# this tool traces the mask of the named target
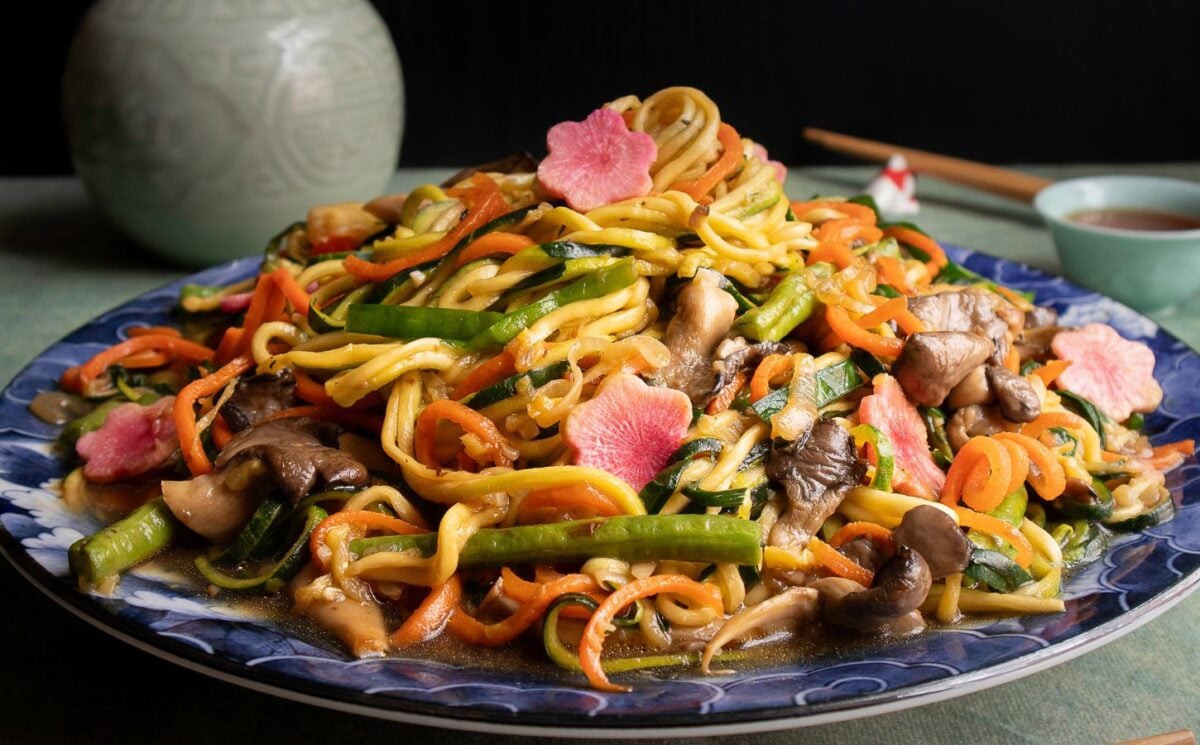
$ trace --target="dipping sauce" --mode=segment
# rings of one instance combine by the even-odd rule
[[[1176,231],[1200,229],[1200,218],[1189,215],[1138,208],[1102,208],[1081,210],[1067,215],[1068,220],[1084,224],[1117,229],[1151,231]]]

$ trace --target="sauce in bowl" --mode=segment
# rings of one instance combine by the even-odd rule
[[[1066,219],[1083,224],[1101,227],[1128,230],[1151,231],[1179,231],[1200,229],[1200,218],[1190,215],[1139,208],[1101,208],[1080,210],[1067,215]]]

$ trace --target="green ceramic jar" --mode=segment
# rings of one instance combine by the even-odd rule
[[[156,254],[183,266],[204,266],[259,252],[272,233],[303,217],[312,204],[368,199],[379,194],[395,170],[402,129],[403,92],[398,58],[387,29],[367,0],[280,0],[234,3],[211,0],[101,0],[89,11],[71,47],[63,87],[63,112],[75,167],[96,203],[125,231]]]

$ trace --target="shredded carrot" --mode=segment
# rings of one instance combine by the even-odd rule
[[[441,468],[436,453],[436,433],[438,423],[442,420],[452,421],[468,432],[477,435],[489,448],[489,454],[497,466],[511,466],[513,461],[509,454],[513,447],[490,419],[462,404],[448,399],[430,402],[416,419],[414,453],[418,461],[430,468]]]
[[[306,315],[308,311],[310,300],[308,293],[298,285],[295,279],[286,267],[280,266],[271,273],[272,278],[283,295],[292,306],[295,312]]]
[[[836,549],[857,538],[867,538],[874,542],[886,553],[891,553],[894,549],[894,544],[892,531],[878,524],[865,521],[855,521],[846,524],[835,533],[829,540],[829,545]]]
[[[1023,486],[1030,472],[1031,460],[1025,449],[1019,443],[1005,439],[998,442],[1008,451],[1012,472],[1006,494],[1010,494]]]
[[[702,606],[707,607],[718,613],[722,612],[720,593],[715,586],[702,584],[682,575],[670,574],[652,576],[630,582],[613,593],[598,607],[585,627],[581,640],[579,651],[581,666],[592,688],[612,692],[622,692],[630,689],[610,683],[601,665],[601,655],[605,635],[613,628],[612,621],[623,608],[640,599],[662,593],[673,593]]]
[[[994,439],[1019,445],[1025,452],[1030,462],[1027,479],[1039,496],[1047,500],[1054,500],[1065,491],[1066,483],[1065,471],[1052,451],[1040,441],[1026,435],[1016,433],[1003,432],[993,435]]]
[[[515,358],[506,351],[478,365],[457,385],[451,395],[451,399],[460,400],[516,373]]]
[[[225,364],[237,354],[237,350],[240,345],[240,341],[244,333],[244,329],[237,327],[229,327],[224,331],[216,349],[214,356],[214,362],[219,365]]]
[[[1039,367],[1034,369],[1032,373],[1041,379],[1044,384],[1048,387],[1071,365],[1071,361],[1067,360],[1051,360]]]
[[[1083,430],[1091,429],[1089,424],[1083,419],[1077,415],[1069,412],[1047,412],[1041,414],[1034,420],[1023,425],[1019,432],[1036,440],[1046,431],[1051,428],[1058,427]]]
[[[180,359],[192,363],[211,360],[214,354],[213,350],[202,345],[174,336],[163,334],[150,334],[134,337],[105,349],[80,366],[77,373],[78,385],[83,388],[100,375],[110,366],[137,353],[151,350],[169,354],[172,359]]]
[[[609,517],[621,514],[621,509],[607,497],[586,483],[575,483],[562,486],[530,491],[519,504],[518,521],[524,523],[548,521],[534,519],[539,511],[551,512],[558,521],[569,519],[580,519],[594,517]]]
[[[948,260],[944,251],[933,239],[915,230],[901,226],[890,226],[883,231],[885,236],[892,237],[901,242],[909,245],[929,255],[929,259],[926,263],[927,272],[930,278],[937,275],[941,268],[947,265]]]
[[[213,421],[211,431],[213,443],[218,451],[225,449],[224,448],[232,438],[233,434],[223,416],[218,415]]]
[[[839,552],[834,547],[814,537],[810,540],[808,548],[816,559],[833,574],[857,582],[865,587],[870,587],[874,578],[874,573]]]
[[[454,263],[455,268],[463,266],[477,259],[496,254],[514,254],[535,244],[526,236],[509,232],[497,231],[484,235],[464,248]]]
[[[905,274],[903,263],[899,258],[880,254],[875,256],[874,260],[880,275],[884,282],[903,295],[908,296],[912,295],[913,291],[909,284]]]
[[[404,648],[432,640],[442,632],[460,604],[462,588],[460,579],[455,575],[443,584],[433,588],[417,608],[390,637],[392,645],[398,649]]]
[[[1024,568],[1029,567],[1033,557],[1033,548],[1028,539],[1016,528],[1004,520],[959,506],[953,507],[959,517],[960,524],[968,528],[973,528],[997,537],[1001,538],[1010,544],[1016,551],[1015,561]]]
[[[1001,285],[996,285],[995,290],[997,293],[1004,297],[1013,305],[1018,309],[1022,309],[1030,305],[1028,299],[1024,297],[1014,290],[1008,287]]]
[[[824,241],[819,243],[816,249],[809,253],[806,263],[812,265],[821,262],[829,262],[841,269],[845,269],[853,264],[855,257],[847,243],[838,241]]]
[[[830,209],[835,210],[843,214],[848,218],[860,223],[872,226],[876,225],[876,214],[870,207],[852,202],[832,200],[793,201],[790,205],[792,211],[798,218],[810,211],[816,209]]]
[[[173,416],[183,457],[192,475],[197,476],[212,472],[212,466],[204,449],[197,426],[194,407],[199,399],[216,393],[229,383],[254,366],[255,362],[249,355],[240,355],[214,372],[190,383],[177,393],[173,408]]]
[[[743,157],[743,149],[740,136],[732,126],[726,123],[721,123],[718,128],[717,137],[723,151],[717,161],[699,178],[692,182],[677,182],[668,188],[687,193],[698,202],[722,181],[736,170]]]
[[[533,581],[523,579],[507,566],[501,569],[501,591],[507,596],[521,603],[530,601],[545,583],[556,580],[564,576],[556,573],[551,576],[541,576],[542,572],[538,573],[539,577]],[[575,605],[571,605],[563,609],[562,615],[566,617],[585,620],[591,617],[591,612],[586,608]],[[594,589],[580,591],[599,603],[603,601],[607,594],[602,590],[598,584],[594,584]]]
[[[156,350],[145,350],[121,359],[119,364],[128,369],[144,369],[160,367],[171,361],[171,356],[163,352]]]
[[[899,313],[907,308],[907,299],[903,297],[886,299],[871,312],[860,317],[856,322],[862,328],[869,329],[891,320]]]
[[[903,349],[903,342],[899,339],[886,337],[866,331],[860,327],[852,320],[844,309],[835,305],[829,305],[826,309],[826,320],[833,333],[844,342],[850,345],[881,356],[897,357]]]
[[[918,333],[924,333],[927,329],[924,323],[909,310],[905,309],[896,314],[895,320],[897,324],[906,334],[910,335]]]
[[[1010,491],[1009,487],[1012,482],[1013,469],[1008,450],[998,442],[987,437],[977,436],[971,438],[956,456],[948,471],[941,499],[943,503],[952,506],[962,500],[975,509],[985,512],[995,508]]]
[[[728,410],[746,384],[747,378],[745,372],[739,370],[735,375],[733,382],[725,388],[706,405],[705,413],[709,415],[714,415]]]
[[[441,258],[452,250],[463,238],[505,212],[507,205],[496,183],[487,174],[477,173],[471,176],[472,188],[456,191],[465,197],[474,201],[464,217],[441,239],[429,245],[382,264],[377,264],[352,255],[344,260],[343,265],[350,274],[368,281],[384,281],[402,270]]]
[[[130,338],[149,335],[164,335],[178,337],[182,338],[182,333],[176,328],[165,326],[156,326],[140,327],[136,326],[128,329],[127,333]]]
[[[379,512],[368,510],[344,510],[328,516],[315,527],[310,535],[309,545],[312,558],[322,571],[327,571],[328,565],[321,549],[324,545],[325,537],[329,530],[340,525],[350,525],[366,529],[384,530],[400,535],[424,533],[428,531],[398,518]]]
[[[1194,454],[1195,450],[1194,440],[1186,439],[1154,447],[1152,456],[1148,461],[1151,466],[1161,471],[1169,470],[1181,464],[1185,458]]]
[[[1020,354],[1015,345],[1010,345],[1009,349],[1003,360],[1003,366],[1010,371],[1019,374],[1020,362]]]
[[[581,574],[572,574],[563,576],[541,585],[527,601],[513,614],[501,621],[490,624],[484,624],[466,613],[459,603],[450,619],[449,628],[459,638],[477,645],[488,646],[502,646],[511,642],[540,619],[552,603],[564,594],[584,592],[596,589],[595,581],[589,576]]]
[[[758,401],[769,393],[771,380],[789,370],[793,363],[793,356],[783,354],[770,354],[759,363],[750,382],[750,398],[751,404]]]

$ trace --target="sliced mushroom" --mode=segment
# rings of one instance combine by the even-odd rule
[[[469,167],[459,171],[442,182],[441,187],[451,187],[479,172],[488,173],[533,173],[537,171],[539,161],[532,155],[525,151],[508,155],[500,159]]]
[[[893,539],[897,545],[904,545],[920,554],[927,564],[933,580],[940,579],[966,568],[971,555],[971,544],[953,518],[943,511],[933,506],[921,505],[907,511],[893,533]]]
[[[986,370],[987,381],[997,400],[1001,414],[1009,421],[1018,422],[1030,422],[1040,414],[1041,404],[1037,394],[1030,383],[1022,377],[1003,367],[989,366]]]
[[[909,302],[909,310],[921,320],[929,330],[970,332],[990,340],[994,346],[990,353],[993,364],[1001,364],[1007,353],[1009,334],[1020,332],[1024,319],[1019,312],[995,293],[976,288],[969,288],[959,291],[949,291],[912,298]]]
[[[737,302],[719,286],[721,275],[711,270],[701,270],[680,292],[676,301],[676,311],[665,331],[663,341],[671,353],[671,361],[656,373],[658,381],[667,386],[685,392],[695,405],[702,406],[713,390],[715,377],[712,367],[712,352],[729,331],[736,316]]]
[[[259,374],[238,382],[233,393],[228,400],[221,408],[221,414],[229,428],[234,432],[240,432],[257,424],[276,412],[298,405],[299,402],[295,395],[296,381],[290,369],[284,368],[275,373]]]
[[[401,193],[380,196],[375,198],[363,205],[363,209],[385,223],[398,226],[401,222],[402,209],[408,195]]]
[[[316,580],[321,582],[311,564],[290,583],[293,595],[306,594],[304,601],[296,603],[296,611],[311,618],[320,626],[332,632],[346,644],[357,658],[372,658],[385,656],[390,645],[386,626],[381,607],[373,599],[359,600],[348,596],[338,588],[331,586],[317,588],[309,586]]]
[[[873,573],[891,557],[883,550],[878,542],[865,538],[856,538],[839,547],[838,551],[867,570]]]
[[[725,644],[754,630],[792,620],[797,621],[807,621],[815,618],[818,610],[818,591],[808,587],[792,587],[756,605],[745,608],[728,619],[706,645],[701,662],[702,671],[707,674],[713,658]]]
[[[906,546],[900,545],[894,556],[878,573],[873,587],[837,597],[831,592],[825,599],[822,611],[825,620],[834,625],[860,630],[877,629],[918,609],[928,596],[932,581],[929,567],[920,554]],[[822,590],[818,582],[812,586]]]
[[[858,457],[851,437],[838,423],[824,419],[814,425],[808,436],[771,450],[766,468],[768,477],[783,486],[788,500],[788,506],[772,528],[769,539],[772,546],[803,547],[824,522],[837,508],[849,490],[859,482],[865,472],[865,465]]]
[[[986,365],[980,365],[974,369],[950,391],[944,403],[951,408],[958,409],[974,405],[989,405],[994,402],[994,396],[986,378]]]
[[[810,586],[818,590],[822,602],[826,603],[839,600],[847,595],[866,590],[863,586],[852,580],[839,577],[827,577],[813,582]],[[874,634],[899,636],[915,633],[924,629],[926,624],[920,609],[902,615],[870,630]]]
[[[972,436],[987,436],[1002,431],[1004,423],[1003,418],[995,408],[975,405],[962,408],[955,412],[950,418],[946,426],[947,437],[952,449],[956,452],[962,448]]]
[[[364,487],[370,478],[367,469],[350,455],[325,443],[337,444],[337,428],[303,417],[269,421],[239,433],[225,446],[215,464],[218,470],[247,459],[260,459],[268,466],[280,491],[292,499],[297,500],[310,492],[319,482],[328,487],[341,486]]]
[[[743,337],[737,337],[721,343],[716,352],[717,359],[713,364],[713,370],[716,375],[716,381],[711,396],[718,397],[727,388],[733,384],[739,372],[747,371],[771,354],[787,354],[793,351],[790,345],[780,342],[763,342],[749,345]]]
[[[908,338],[900,355],[892,369],[892,374],[913,402],[930,406],[940,406],[951,389],[957,385],[976,367],[983,363],[992,352],[993,346],[987,339],[971,333],[958,331],[940,331],[914,334]]]
[[[1050,359],[1053,355],[1051,347],[1054,337],[1067,328],[1055,325],[1048,325],[1031,328],[1026,328],[1017,339],[1015,344],[1022,362],[1031,360],[1042,361]]]
[[[1058,317],[1058,312],[1053,308],[1045,306],[1035,306],[1030,310],[1025,312],[1024,317],[1024,330],[1027,334],[1030,329],[1051,326],[1057,323]]]
[[[201,475],[189,480],[179,481],[163,481],[161,485],[164,501],[177,519],[191,530],[218,544],[231,540],[252,515],[260,500],[250,489],[237,488],[227,482],[228,473],[215,473]]]

